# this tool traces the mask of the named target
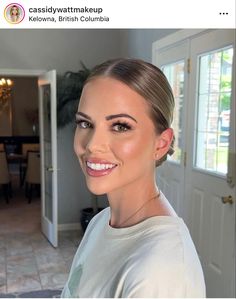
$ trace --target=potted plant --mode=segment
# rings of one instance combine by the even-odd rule
[[[86,229],[90,221],[96,214],[102,210],[103,209],[98,207],[98,202],[97,195],[90,193],[91,199],[91,207],[88,207],[81,210],[81,217],[80,222],[81,220],[81,226],[84,232],[85,232]]]
[[[63,75],[57,77],[57,122],[58,128],[63,128],[73,120],[76,112],[82,91],[84,83],[90,73],[90,71],[81,61],[82,69],[77,72],[73,72],[69,71]],[[91,193],[91,206],[81,210],[81,216],[80,220],[83,231],[85,231],[89,222],[102,208],[98,208],[97,196]]]
[[[57,78],[57,122],[58,128],[62,128],[71,122],[74,118],[78,105],[81,94],[82,93],[83,85],[89,74],[90,71],[81,61],[82,69],[77,72],[68,71],[63,75],[58,75]]]

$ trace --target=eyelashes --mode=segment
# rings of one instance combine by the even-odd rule
[[[119,121],[116,121],[116,122],[112,124],[112,127],[114,131],[119,132],[124,132],[132,129],[132,128],[128,123]]]
[[[80,120],[76,119],[75,122],[79,128],[83,129],[92,128],[92,124],[87,121],[83,120]]]
[[[115,122],[111,124],[111,130],[116,132],[120,133],[128,131],[132,129],[132,126],[128,123],[124,121],[115,121]],[[86,120],[78,119],[75,120],[78,128],[83,129],[92,129],[94,128],[93,124]]]

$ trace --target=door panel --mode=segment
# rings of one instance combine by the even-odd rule
[[[234,98],[231,92],[231,99],[221,90],[224,63],[222,59],[223,53],[228,49],[233,47],[234,39],[234,35],[233,30],[216,30],[191,39],[191,49],[190,53],[191,59],[190,91],[189,98],[194,99],[188,103],[188,114],[193,121],[188,124],[188,139],[187,150],[188,154],[186,172],[186,196],[189,200],[189,213],[190,217],[189,226],[202,261],[206,281],[207,293],[207,297],[230,297],[234,295],[232,276],[234,269],[235,256],[234,252],[235,208],[235,204],[223,204],[221,197],[229,195],[235,198],[235,187],[230,187],[227,183],[227,178],[228,152],[230,148],[235,154],[235,149],[233,145],[232,139],[235,134],[235,126],[229,126],[229,121],[228,116],[233,117],[235,112],[231,108]],[[223,127],[221,122],[222,111],[227,111],[228,114]],[[225,108],[222,109],[222,94],[228,99]],[[205,58],[207,59],[205,71],[201,67]],[[230,75],[233,76],[232,65],[231,64]],[[229,92],[233,87],[228,84]],[[201,207],[199,210],[199,199],[201,202]],[[227,129],[226,134],[222,127]],[[202,195],[196,197],[196,193]],[[232,85],[233,79],[229,83]]]
[[[191,219],[192,227],[191,234],[193,239],[194,239],[197,251],[201,259],[201,253],[202,255],[200,248],[202,248],[202,243],[201,245],[202,239],[202,235],[203,215],[203,207],[204,195],[204,191],[196,187],[193,191],[193,199],[194,197],[191,214],[192,215]]]
[[[42,167],[41,171],[42,175],[42,231],[53,246],[57,248],[58,242],[58,209],[57,196],[58,198],[57,189],[57,138],[56,115],[56,71],[50,71],[39,77],[39,82],[40,116],[40,134],[42,158]]]

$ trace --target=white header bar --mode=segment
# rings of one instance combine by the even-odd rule
[[[166,0],[162,1],[158,0],[149,0],[139,1],[131,0],[70,0],[66,1],[46,0],[0,0],[0,28],[9,28],[13,29],[28,28],[236,28],[235,7],[235,0],[229,0],[225,1],[219,0]]]

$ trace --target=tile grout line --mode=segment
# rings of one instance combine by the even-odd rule
[[[7,258],[8,254],[7,256],[8,243],[7,236],[5,236],[5,268],[6,282],[5,280],[6,286],[6,294],[8,294],[8,278],[7,263]]]
[[[41,286],[41,290],[43,290],[42,279],[41,281],[40,273],[36,257],[36,253],[33,246],[32,241],[32,237],[31,235],[30,242],[32,249],[35,263],[37,270],[38,275],[40,284]]]

